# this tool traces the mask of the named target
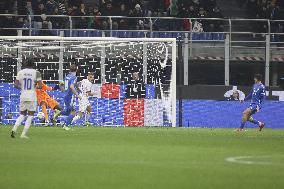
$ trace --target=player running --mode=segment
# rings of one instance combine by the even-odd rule
[[[11,137],[14,138],[17,130],[21,123],[25,118],[26,115],[28,115],[27,119],[26,119],[24,128],[21,135],[21,138],[28,138],[27,135],[28,129],[29,129],[33,119],[34,114],[36,110],[36,103],[37,99],[36,94],[36,84],[38,88],[42,88],[42,81],[40,72],[34,69],[33,68],[34,63],[32,59],[28,59],[25,63],[26,68],[18,72],[14,85],[15,85],[15,87],[21,90],[20,101],[20,115],[17,119],[15,124],[11,132]]]
[[[52,121],[55,127],[57,124],[57,119],[60,114],[62,110],[62,109],[58,102],[54,99],[48,95],[47,91],[50,91],[59,89],[59,86],[57,85],[54,87],[47,86],[46,84],[42,83],[42,88],[40,89],[36,89],[37,99],[38,105],[42,107],[42,112],[44,113],[45,121],[45,125],[48,126],[49,124],[48,114],[47,110],[47,106],[56,112],[54,114],[52,120]]]
[[[90,114],[92,110],[92,108],[88,98],[90,97],[88,96],[92,96],[95,94],[91,92],[92,84],[94,80],[94,74],[95,73],[91,72],[89,73],[88,74],[87,79],[83,79],[82,81],[78,82],[78,88],[80,92],[81,99],[79,101],[79,110],[78,114],[74,117],[71,123],[72,124],[76,122],[78,120],[82,118],[83,114],[85,114],[86,115],[85,122],[86,125],[89,125],[89,122]]]
[[[62,111],[62,115],[64,115],[68,116],[63,127],[66,130],[70,130],[70,128],[68,127],[71,123],[73,119],[75,116],[74,101],[74,95],[79,99],[81,100],[82,98],[78,93],[76,90],[77,77],[76,76],[77,68],[75,64],[71,64],[70,68],[70,72],[64,79],[64,89],[66,92],[66,94],[64,98],[65,109]]]
[[[265,124],[259,121],[256,120],[251,116],[256,113],[260,111],[261,107],[262,104],[265,99],[266,96],[265,87],[262,83],[261,81],[262,79],[262,75],[260,74],[255,74],[254,79],[255,83],[250,93],[249,94],[244,100],[249,100],[247,99],[251,98],[251,102],[249,106],[246,110],[244,110],[241,124],[240,128],[236,129],[237,132],[242,131],[243,131],[245,124],[248,121],[259,126],[259,131],[260,131],[264,128]]]

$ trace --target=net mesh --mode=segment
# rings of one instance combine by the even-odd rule
[[[24,37],[19,40],[7,39],[0,41],[1,48],[0,59],[0,65],[1,83],[12,83],[23,60],[32,57],[35,62],[36,69],[42,73],[43,80],[48,84],[57,83],[69,72],[69,66],[74,63],[78,66],[78,71],[77,76],[79,81],[85,78],[89,72],[95,72],[94,90],[97,98],[90,98],[93,105],[93,120],[96,125],[117,125],[140,126],[172,126],[175,121],[173,117],[175,92],[175,80],[173,77],[173,70],[175,70],[175,66],[173,62],[173,40],[161,41],[155,40],[151,41],[135,40],[131,39],[127,40],[112,39],[108,40],[73,40],[69,38],[62,38],[54,40],[32,39],[25,39]],[[52,95],[58,100],[63,95],[58,92]],[[62,72],[61,70],[60,63],[62,66]]]

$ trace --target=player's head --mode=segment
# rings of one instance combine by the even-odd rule
[[[71,64],[69,70],[70,68],[70,72],[77,72],[77,66],[75,64]]]
[[[139,80],[139,72],[133,72],[132,76],[133,80]]]
[[[34,60],[31,58],[27,58],[24,62],[24,67],[27,68],[33,68],[34,66]]]
[[[94,73],[93,72],[89,72],[88,75],[88,77],[87,77],[90,82],[93,82],[94,80]]]
[[[232,95],[234,99],[239,99],[239,93],[236,89],[236,91],[234,91]]]
[[[255,83],[258,83],[262,81],[262,75],[260,74],[256,74],[255,73],[254,78]]]

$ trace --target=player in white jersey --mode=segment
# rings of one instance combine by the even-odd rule
[[[95,73],[92,72],[88,73],[87,79],[83,79],[83,80],[77,83],[77,87],[80,93],[81,99],[79,99],[79,111],[77,115],[73,118],[72,123],[72,124],[76,122],[78,120],[85,114],[85,124],[89,124],[90,112],[91,114],[92,108],[88,98],[90,97],[88,96],[92,96],[95,94],[91,91],[93,80],[94,82],[94,74]]]
[[[15,85],[15,87],[21,90],[20,101],[20,116],[18,117],[14,126],[11,133],[11,137],[14,138],[17,130],[21,123],[25,118],[26,115],[28,115],[27,119],[26,119],[24,128],[21,135],[21,138],[28,138],[26,134],[32,122],[33,117],[36,110],[36,104],[37,100],[36,91],[36,85],[38,85],[38,89],[42,87],[42,81],[40,72],[34,69],[33,68],[34,63],[32,59],[28,59],[25,63],[25,68],[18,72],[14,85]]]

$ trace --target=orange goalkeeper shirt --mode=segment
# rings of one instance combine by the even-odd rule
[[[36,89],[37,99],[39,101],[45,101],[46,98],[52,98],[48,95],[47,91],[49,91],[53,90],[53,88],[49,86],[47,86],[47,85],[43,83],[42,86],[42,88],[40,89]]]

